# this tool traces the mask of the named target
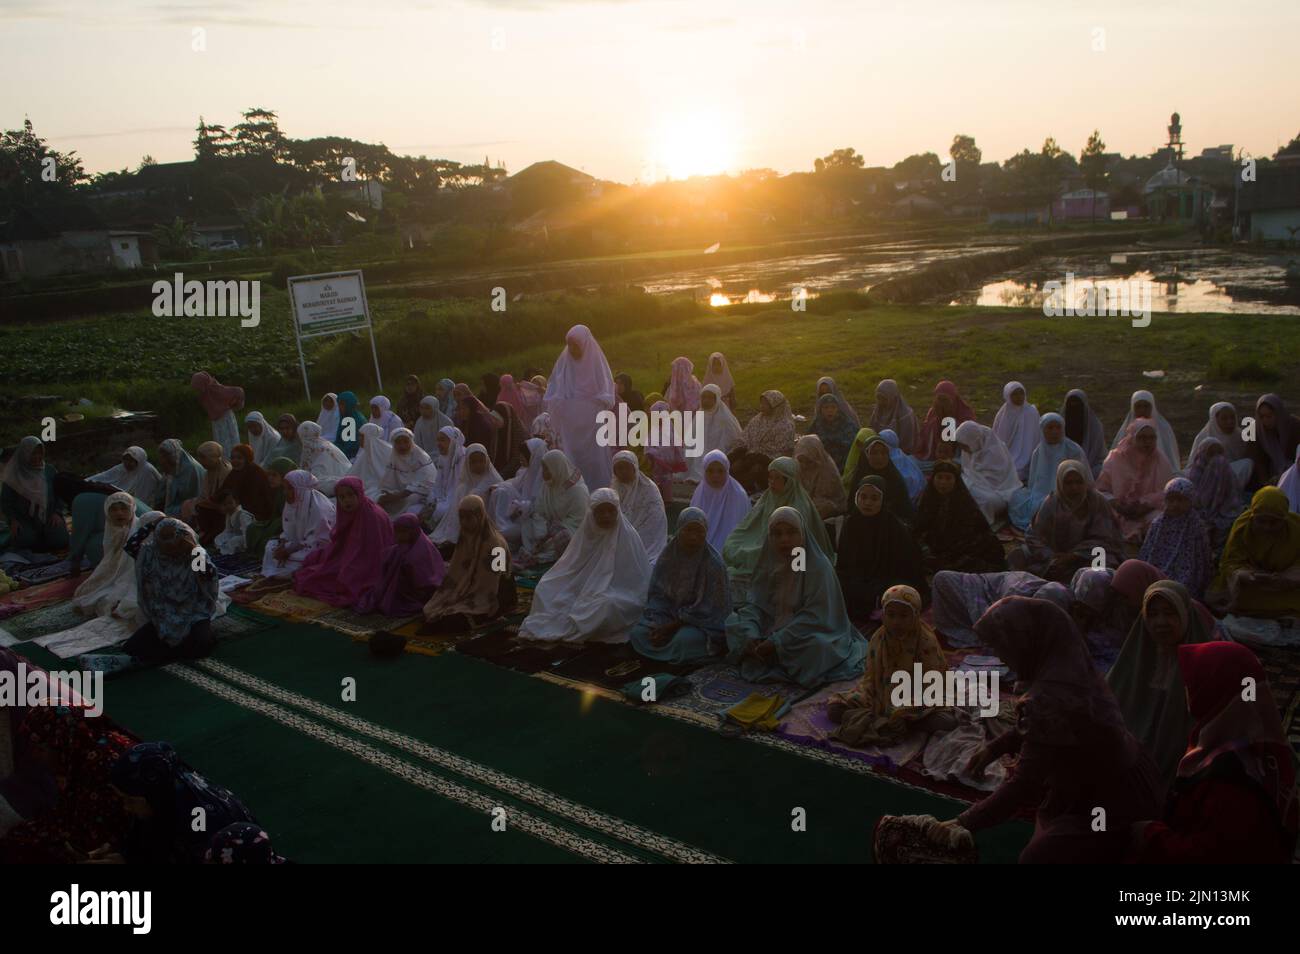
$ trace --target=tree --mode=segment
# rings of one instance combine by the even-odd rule
[[[0,138],[0,207],[12,207],[29,204],[41,198],[67,195],[80,183],[89,179],[75,152],[61,153],[50,148],[44,139],[36,135],[31,120],[26,118],[20,130],[6,130]]]
[[[1037,186],[1047,206],[1049,228],[1053,221],[1053,213],[1052,206],[1057,193],[1062,169],[1062,159],[1065,154],[1054,138],[1050,136],[1045,139],[1037,157],[1035,178]]]
[[[200,160],[210,159],[230,155],[234,148],[234,137],[221,125],[207,125],[201,115],[194,143],[196,158]]]
[[[818,173],[837,168],[863,168],[865,158],[858,154],[854,148],[850,147],[845,148],[835,149],[830,155],[814,160],[814,170]]]
[[[939,181],[942,165],[937,154],[930,152],[920,154],[914,154],[896,163],[892,170],[895,174],[896,178],[909,181],[916,180],[926,183]]]
[[[956,134],[949,150],[950,157],[959,163],[970,163],[978,166],[982,159],[982,152],[976,145],[974,137],[964,134]]]
[[[180,261],[189,259],[192,253],[192,245],[189,226],[179,216],[169,224],[160,224],[153,229],[153,237],[158,249],[159,256],[165,261]]]
[[[976,145],[974,137],[964,134],[958,134],[954,137],[948,153],[955,164],[956,179],[959,192],[967,195],[978,191],[980,181],[980,163],[982,159],[982,152]]]
[[[274,159],[280,159],[287,149],[287,140],[279,128],[276,113],[259,107],[254,107],[242,113],[243,121],[233,127],[235,151],[243,156],[269,156]]]
[[[1098,130],[1094,129],[1081,153],[1080,166],[1084,174],[1085,181],[1092,193],[1090,220],[1095,223],[1095,214],[1096,192],[1105,184],[1107,176],[1105,153],[1106,145],[1101,138]]]

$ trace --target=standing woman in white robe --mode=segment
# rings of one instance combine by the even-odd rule
[[[592,493],[584,520],[558,562],[537,583],[530,613],[520,627],[519,636],[523,639],[556,642],[627,642],[629,630],[638,620],[646,600],[650,577],[650,565],[639,534],[619,508],[618,494],[605,486]]]
[[[730,408],[722,400],[722,392],[718,384],[707,384],[701,392],[701,409],[703,413],[703,438],[700,456],[687,458],[688,466],[688,480],[697,484],[704,478],[704,457],[709,451],[718,450],[727,455],[739,443],[743,432],[742,427]]]
[[[545,406],[561,447],[590,487],[606,487],[610,482],[612,471],[610,448],[600,446],[597,441],[597,413],[615,408],[615,385],[610,367],[597,341],[585,325],[574,325],[566,335],[566,347],[557,359],[545,392]]]
[[[437,397],[433,395],[427,395],[421,399],[419,415],[412,430],[416,444],[432,456],[439,454],[437,439],[443,428],[453,426],[453,421],[442,412]]]
[[[362,480],[367,498],[377,501],[382,492],[381,483],[390,461],[392,452],[392,445],[383,439],[381,426],[372,422],[368,422],[359,429],[358,450],[348,472],[348,476],[354,476]]]
[[[297,432],[302,445],[302,454],[298,468],[312,474],[318,480],[318,489],[327,496],[332,496],[334,487],[338,480],[347,475],[351,467],[351,463],[341,449],[322,436],[320,425],[308,420],[300,425]]]
[[[466,458],[465,438],[460,429],[454,426],[447,426],[440,431],[437,440],[439,454],[435,461],[435,475],[424,496],[419,512],[422,523],[428,528],[436,527],[446,514],[459,485]]]
[[[109,494],[104,500],[105,524],[103,535],[103,557],[88,578],[77,587],[71,602],[72,608],[81,615],[89,617],[111,617],[122,622],[123,638],[144,624],[136,598],[135,562],[124,550],[125,543],[139,527],[163,518],[163,513],[154,511],[141,517],[136,516],[134,498],[129,492]]]
[[[246,429],[248,434],[248,443],[254,451],[254,463],[266,469],[275,456],[274,451],[282,439],[279,431],[270,425],[260,411],[250,411],[245,418]]]
[[[89,477],[89,481],[109,484],[133,496],[152,508],[158,504],[164,479],[162,474],[148,461],[147,454],[140,446],[129,446],[124,453],[120,463],[100,473]]]
[[[1176,475],[1181,471],[1181,459],[1177,439],[1171,425],[1159,412],[1152,392],[1145,390],[1139,390],[1132,393],[1129,412],[1116,434],[1111,445],[1112,450],[1118,447],[1121,441],[1128,433],[1129,427],[1135,418],[1149,418],[1156,427],[1158,446],[1168,460]]]
[[[375,501],[393,517],[405,512],[419,513],[424,505],[424,500],[438,475],[431,457],[422,449],[415,445],[412,432],[404,427],[398,427],[392,433],[392,448],[388,464],[380,483],[381,496]]]
[[[313,550],[329,542],[336,515],[335,504],[316,488],[316,479],[307,471],[295,470],[287,474],[284,479],[285,504],[283,509],[281,534],[266,545],[261,573],[265,577],[289,577],[299,569]]]
[[[464,464],[460,471],[460,479],[447,503],[446,513],[429,536],[436,545],[454,543],[460,536],[459,504],[466,496],[474,495],[487,502],[493,488],[502,482],[502,477],[492,464],[486,447],[478,442],[465,447]]]
[[[517,472],[515,476],[500,483],[493,488],[488,509],[493,522],[514,551],[521,543],[521,523],[527,516],[542,486],[542,461],[548,449],[544,440],[535,437],[527,440],[525,444],[528,460]]]
[[[582,522],[586,514],[589,492],[583,478],[561,450],[550,450],[543,457],[543,483],[526,519],[521,522],[521,547],[515,562],[521,567],[556,561]]]
[[[1022,485],[1009,451],[991,429],[974,421],[965,421],[957,427],[955,438],[962,451],[960,462],[963,480],[991,527],[1001,517],[1006,516],[1011,498]]]
[[[1041,439],[1038,409],[1028,402],[1025,388],[1019,381],[1012,381],[1005,385],[1003,391],[1004,402],[995,417],[992,429],[1010,452],[1019,477],[1023,481],[1028,471],[1031,456]]]
[[[640,535],[649,562],[652,566],[667,543],[667,518],[662,495],[653,481],[638,468],[636,456],[633,452],[624,450],[615,454],[613,460],[613,479],[611,485],[618,495],[621,511]]]

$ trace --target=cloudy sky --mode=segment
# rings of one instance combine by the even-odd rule
[[[905,0],[116,0],[0,0],[0,125],[14,129],[26,114],[57,149],[76,149],[90,172],[135,166],[145,153],[162,162],[188,159],[197,118],[232,126],[248,105],[275,109],[286,134],[299,138],[333,134],[386,143],[394,151],[469,161],[502,159],[511,170],[550,157],[620,182],[761,166],[792,172],[837,147],[854,146],[874,166],[928,149],[944,154],[955,132],[973,134],[987,159],[1000,160],[1051,135],[1076,155],[1095,126],[1113,151],[1144,154],[1163,142],[1169,113],[1179,109],[1191,150],[1227,142],[1266,155],[1300,131],[1294,52],[1300,43],[1300,5],[1292,0],[1146,2],[1142,0]]]

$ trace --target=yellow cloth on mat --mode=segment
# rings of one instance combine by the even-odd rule
[[[747,728],[773,731],[779,723],[777,714],[784,704],[783,698],[778,695],[765,695],[754,693],[739,703],[726,710],[725,715],[729,720]]]

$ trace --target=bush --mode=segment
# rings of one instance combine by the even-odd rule
[[[278,256],[273,261],[270,272],[272,285],[280,290],[286,289],[288,279],[294,276],[310,274],[316,271],[316,264],[305,256]]]

